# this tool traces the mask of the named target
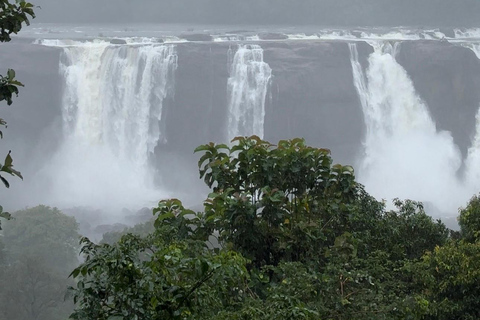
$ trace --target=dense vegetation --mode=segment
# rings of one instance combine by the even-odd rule
[[[202,153],[199,163],[200,175],[213,191],[204,202],[204,211],[194,212],[185,208],[178,199],[164,200],[153,210],[155,217],[154,224],[139,225],[122,236],[114,233],[107,236],[106,243],[96,244],[85,238],[81,240],[85,261],[71,273],[76,282],[72,292],[76,306],[72,319],[378,319],[478,319],[480,315],[479,283],[480,279],[479,198],[475,196],[465,208],[460,210],[461,233],[450,232],[443,224],[426,215],[421,204],[410,200],[394,200],[395,210],[386,209],[385,204],[374,199],[355,181],[353,168],[333,164],[328,150],[309,147],[300,139],[279,142],[276,146],[255,137],[235,139],[232,146],[209,144],[201,146],[195,151]]]
[[[77,224],[74,218],[66,216],[57,209],[44,206],[39,206],[13,213],[14,220],[6,222],[4,230],[0,237],[0,320],[26,319],[45,320],[59,320],[66,319],[73,309],[72,301],[65,301],[67,287],[74,283],[68,276],[72,269],[78,265],[78,239]]]
[[[119,232],[106,233],[100,245],[82,237],[80,249],[77,222],[54,208],[40,206],[15,212],[12,221],[5,222],[0,241],[0,320],[31,319],[45,320],[76,319],[276,319],[478,319],[480,315],[480,196],[474,196],[465,208],[460,209],[460,232],[453,232],[424,213],[421,203],[396,199],[391,210],[368,194],[355,180],[353,167],[333,164],[328,150],[309,147],[300,138],[272,145],[253,136],[249,138],[236,138],[231,146],[210,144],[198,147],[200,176],[212,190],[199,213],[186,209],[178,199],[162,200],[153,211],[153,220]],[[82,253],[82,264],[77,260],[79,249]]]

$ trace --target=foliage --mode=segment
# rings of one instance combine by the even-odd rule
[[[21,29],[23,24],[30,25],[29,17],[35,18],[35,14],[33,10],[34,6],[30,3],[23,0],[11,3],[7,0],[0,0],[0,42],[7,42],[11,40],[10,36],[12,33],[17,34]]]
[[[15,260],[17,257],[26,256],[33,258],[40,257],[45,260],[46,266],[65,275],[78,264],[77,254],[78,246],[77,244],[80,237],[77,231],[78,226],[74,218],[66,216],[56,208],[52,208],[45,206],[38,206],[33,208],[18,211],[12,214],[14,221],[6,223],[3,238],[11,260]]]
[[[200,176],[213,191],[205,203],[205,211],[202,224],[199,229],[210,235],[216,229],[219,233],[219,239],[223,245],[229,244],[253,262],[256,267],[267,265],[276,265],[281,261],[299,261],[319,252],[314,243],[321,244],[326,238],[325,228],[329,224],[345,222],[343,212],[355,198],[357,186],[354,180],[353,168],[349,166],[332,165],[329,150],[306,146],[304,139],[282,140],[275,146],[254,136],[248,138],[239,137],[232,141],[237,143],[232,146],[208,144],[198,147],[195,152],[204,152],[199,161]],[[305,247],[303,241],[310,241],[312,248]]]
[[[474,195],[470,200],[465,208],[462,208],[459,210],[460,214],[458,220],[461,230],[461,235],[465,241],[474,242],[480,239],[480,198],[478,195]]]
[[[247,277],[244,258],[232,251],[213,251],[208,249],[204,243],[190,238],[192,230],[184,217],[192,212],[185,209],[178,200],[160,201],[154,212],[159,214],[155,222],[156,231],[145,238],[128,234],[123,236],[119,242],[113,245],[106,244],[96,245],[84,237],[81,241],[83,245],[82,251],[85,255],[85,262],[71,273],[77,280],[77,285],[74,291],[74,301],[80,305],[71,317],[75,319],[182,319],[192,314],[201,315],[212,308],[221,309],[239,297]]]
[[[176,199],[161,201],[153,211],[156,216],[153,233],[144,235],[149,225],[141,225],[129,230],[143,236],[127,234],[118,239],[118,234],[109,235],[109,244],[96,245],[87,239],[82,240],[85,262],[71,273],[78,282],[73,292],[77,306],[73,319],[276,319],[351,319],[355,320],[426,319],[464,319],[478,317],[477,311],[479,257],[477,244],[449,239],[449,231],[441,221],[435,221],[425,213],[422,204],[414,201],[394,199],[394,210],[386,210],[385,204],[374,199],[356,181],[351,166],[333,165],[329,151],[308,146],[303,139],[283,140],[275,146],[254,136],[236,138],[228,145],[212,143],[198,147],[195,152],[202,152],[199,163],[200,176],[213,191],[205,201],[202,213],[188,210]]]
[[[417,284],[422,290],[423,296],[428,305],[428,312],[425,319],[436,319],[441,320],[458,319],[471,320],[480,318],[480,242],[472,243],[462,241],[452,241],[441,247],[437,246],[434,250],[423,257],[422,261],[413,267],[414,272]]]
[[[151,233],[155,231],[154,225],[154,221],[148,221],[142,224],[138,224],[132,227],[126,228],[122,231],[113,231],[105,233],[102,238],[101,243],[113,244],[119,241],[123,235],[128,234],[132,234],[137,235],[141,237],[144,237]]]
[[[71,280],[53,271],[42,261],[37,258],[22,256],[19,259],[12,263],[3,267],[0,273],[0,282],[2,285],[0,289],[0,319],[25,319],[48,320],[61,320],[66,319],[71,311],[71,303],[65,303],[64,298]]]
[[[409,200],[402,201],[398,199],[394,199],[394,204],[398,211],[388,211],[378,222],[381,232],[375,240],[379,249],[390,253],[390,259],[397,260],[407,258],[408,260],[420,258],[426,251],[433,250],[435,246],[445,244],[449,235],[449,231],[443,223],[439,220],[435,221],[429,216],[425,212],[421,203],[415,201]]]
[[[68,274],[78,263],[78,240],[77,225],[74,218],[66,216],[57,209],[43,206],[31,208],[12,213],[13,221],[4,223],[5,230],[0,238],[0,298],[0,319],[21,319],[58,320],[65,319],[72,310],[72,303],[63,301],[68,287],[72,284],[72,280],[68,278]]]
[[[5,172],[13,176],[15,176],[20,177],[22,180],[23,178],[20,172],[14,169],[13,168],[13,160],[11,156],[10,155],[10,150],[6,157],[3,165],[0,164],[0,172]],[[10,186],[8,182],[4,177],[0,175],[0,180],[4,183],[5,187],[9,188],[9,186]]]

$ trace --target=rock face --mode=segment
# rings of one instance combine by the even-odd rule
[[[288,39],[288,36],[282,33],[262,33],[258,35],[261,40],[283,40]]]
[[[208,34],[183,34],[179,37],[188,41],[212,41],[212,36]]]
[[[310,144],[331,148],[337,161],[352,162],[359,150],[363,133],[363,117],[357,94],[354,87],[349,55],[349,49],[347,43],[307,42],[283,43],[261,43],[264,50],[264,60],[272,69],[272,78],[266,100],[265,131],[265,139],[275,143],[279,140],[295,137],[304,137]],[[165,112],[167,143],[158,147],[159,153],[169,151],[190,156],[194,147],[209,141],[226,142],[227,107],[228,102],[227,83],[229,77],[228,50],[237,48],[226,44],[188,44],[177,45],[178,59],[178,68],[176,72],[175,98],[167,103]],[[365,60],[372,49],[366,44],[360,46],[360,53]]]
[[[167,144],[159,147],[162,150],[174,151],[178,153],[191,155],[196,146],[211,141],[223,141],[225,137],[225,120],[227,116],[227,80],[229,76],[227,59],[228,45],[207,43],[203,44],[189,44],[177,44],[178,66],[175,75],[175,93],[173,99],[167,102],[164,115],[166,122],[166,134]]]
[[[265,52],[265,61],[271,66],[273,75],[270,98],[267,105],[267,111],[265,127],[266,139],[276,142],[280,139],[285,139],[295,137],[304,137],[308,143],[318,146],[330,148],[336,161],[351,163],[358,152],[363,134],[363,118],[359,100],[353,84],[353,79],[348,44],[341,42],[292,42],[288,43],[273,43],[263,44]],[[361,57],[366,57],[371,49],[368,45],[363,45],[360,50]]]
[[[110,42],[112,44],[120,45],[127,44],[127,42],[123,39],[111,39]]]

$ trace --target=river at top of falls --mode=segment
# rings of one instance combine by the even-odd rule
[[[229,140],[237,136],[245,136],[256,135],[263,139],[264,135],[265,104],[269,82],[272,75],[272,70],[268,64],[263,60],[263,49],[257,45],[239,45],[234,54],[229,49],[229,58],[230,76],[227,83],[228,97],[228,131],[227,135]]]
[[[395,197],[412,199],[435,205],[440,212],[455,215],[459,206],[465,204],[465,187],[458,177],[457,172],[462,162],[460,153],[449,132],[438,131],[426,105],[416,92],[412,82],[404,68],[395,59],[395,46],[388,42],[379,41],[370,43],[375,51],[368,57],[368,66],[365,72],[359,61],[356,44],[350,44],[351,60],[354,82],[361,103],[366,129],[366,135],[364,141],[364,153],[358,171],[358,178],[372,195],[389,200]]]
[[[55,178],[52,182],[52,194],[58,197],[53,203],[67,205],[90,205],[96,207],[106,206],[119,208],[151,204],[151,201],[161,199],[162,193],[154,185],[155,168],[148,163],[157,144],[164,140],[162,129],[162,110],[164,98],[173,94],[174,79],[177,62],[175,47],[170,45],[121,46],[111,45],[105,42],[74,43],[64,46],[60,64],[60,70],[64,78],[64,84],[62,111],[64,130],[64,139],[63,144],[46,171],[55,173]]]

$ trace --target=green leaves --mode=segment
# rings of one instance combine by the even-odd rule
[[[250,259],[259,267],[265,264],[276,264],[284,259],[298,259],[305,256],[318,245],[310,247],[304,243],[295,244],[295,239],[306,238],[313,242],[323,237],[319,227],[332,218],[323,211],[332,200],[347,203],[355,199],[357,187],[352,167],[337,165],[333,166],[329,150],[307,146],[304,139],[280,140],[277,146],[262,140],[257,136],[250,137],[236,137],[230,146],[211,143],[199,147],[194,151],[203,153],[199,161],[200,176],[214,192],[205,203],[205,223],[198,230],[213,230],[212,223],[219,234],[219,239],[222,244],[232,244],[234,248]]]
[[[22,86],[23,88],[23,84],[15,79],[15,71],[12,69],[8,69],[6,77],[0,75],[0,101],[5,100],[6,100],[8,105],[12,105],[13,101],[12,99],[15,94],[17,97],[19,92],[17,87]]]
[[[474,195],[470,200],[466,207],[459,210],[460,216],[458,217],[458,221],[461,228],[461,232],[462,236],[466,241],[470,242],[474,242],[480,240],[480,198],[478,195]]]
[[[412,272],[416,285],[422,289],[422,296],[428,304],[426,312],[429,317],[426,319],[437,319],[441,320],[454,319],[478,319],[480,316],[480,305],[478,297],[480,296],[480,289],[478,285],[480,281],[480,243],[470,243],[463,241],[452,241],[441,247],[437,246],[433,251],[426,254],[420,262],[411,265]]]
[[[3,218],[7,220],[11,220],[12,218],[11,214],[7,212],[3,211],[3,207],[1,205],[0,208],[0,218]],[[0,222],[0,230],[2,230],[1,223],[1,219]]]
[[[7,42],[11,40],[10,35],[18,33],[21,29],[23,24],[29,25],[30,23],[29,18],[35,18],[34,7],[32,4],[23,0],[17,1],[15,3],[11,3],[7,0],[0,0],[0,8],[1,12],[0,17],[0,42]]]
[[[172,238],[160,231],[143,238],[127,234],[120,241],[113,245],[95,245],[87,239],[82,240],[84,246],[85,262],[71,273],[78,280],[76,288],[72,288],[75,300],[78,306],[71,318],[78,319],[108,319],[118,317],[129,319],[183,319],[192,314],[199,315],[208,314],[212,308],[222,309],[228,305],[233,293],[231,288],[243,288],[247,275],[245,267],[246,261],[236,253],[227,251],[216,252],[206,249],[204,244],[200,242]],[[181,205],[175,200],[163,202],[160,210],[170,210],[174,207],[181,210]],[[159,226],[160,230],[167,230],[165,226],[175,222],[173,218],[165,218]]]
[[[3,165],[0,164],[0,172],[4,172],[8,173],[13,176],[17,176],[23,180],[23,177],[20,172],[14,169],[13,168],[13,160],[11,156],[10,157],[11,152],[10,150],[6,157]],[[1,180],[8,189],[10,185],[9,183],[4,177],[0,175]]]

